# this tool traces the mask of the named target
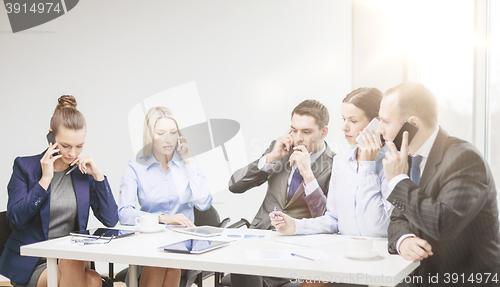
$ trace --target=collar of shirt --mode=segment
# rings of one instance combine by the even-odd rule
[[[322,150],[321,150],[318,152],[313,154],[312,153],[310,157],[311,159],[311,163],[314,163],[322,154],[326,149],[326,142],[324,142]]]
[[[354,148],[353,148],[351,152],[351,156],[349,158],[350,161],[356,161],[357,153],[358,148],[356,147]]]
[[[415,153],[414,155],[409,154],[413,157],[416,156],[422,156],[422,161],[420,165],[420,170],[422,175],[428,156],[429,157],[430,152],[439,132],[439,126],[438,126],[428,139],[422,145]]]
[[[153,154],[148,158],[142,158],[142,157],[137,161],[149,167],[148,168],[148,169],[154,165],[161,165],[156,159]],[[181,166],[183,161],[181,156],[176,152],[178,151],[174,151],[172,160],[167,163],[167,165],[172,166],[170,165],[174,164],[178,167],[180,167]]]

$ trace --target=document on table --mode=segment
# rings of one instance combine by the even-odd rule
[[[303,258],[291,255],[292,253],[304,257],[309,258],[313,260],[318,260],[329,259],[330,257],[326,254],[325,250],[315,249],[302,249],[298,250],[246,250],[247,256],[247,260],[308,260]]]
[[[332,244],[342,242],[347,240],[348,238],[336,235],[318,234],[313,235],[298,235],[282,236],[275,242],[283,243],[300,246],[307,247],[314,247],[328,244]]]
[[[226,228],[220,236],[222,240],[231,240],[254,239],[262,239],[267,240],[271,238],[271,232],[273,232],[269,230],[249,229],[232,229]]]

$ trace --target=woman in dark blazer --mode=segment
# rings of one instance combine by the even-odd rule
[[[20,256],[20,246],[68,235],[70,231],[86,229],[90,206],[97,219],[107,226],[113,226],[118,222],[117,206],[107,180],[97,166],[93,158],[89,156],[79,157],[85,141],[86,127],[84,116],[76,109],[76,100],[71,96],[61,96],[51,121],[50,130],[55,137],[55,143],[50,143],[48,149],[39,155],[16,158],[8,188],[7,219],[13,231],[6,243],[0,259],[0,273],[9,278],[14,286],[35,286],[40,287],[47,286],[46,263],[44,258]],[[98,273],[90,269],[89,262],[60,259],[58,263],[59,286],[101,286],[102,282]],[[71,171],[76,164],[77,168]]]

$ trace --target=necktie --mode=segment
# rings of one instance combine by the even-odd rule
[[[420,178],[420,165],[422,160],[422,156],[416,156],[412,158],[410,174],[410,179],[417,185],[419,184]]]
[[[303,178],[300,174],[299,169],[297,168],[294,173],[291,181],[290,184],[287,196],[288,199],[290,199],[293,195],[299,186],[300,183],[302,182]]]

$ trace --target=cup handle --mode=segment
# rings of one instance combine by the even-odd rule
[[[140,225],[140,217],[136,217],[135,219],[135,223],[136,225]]]

